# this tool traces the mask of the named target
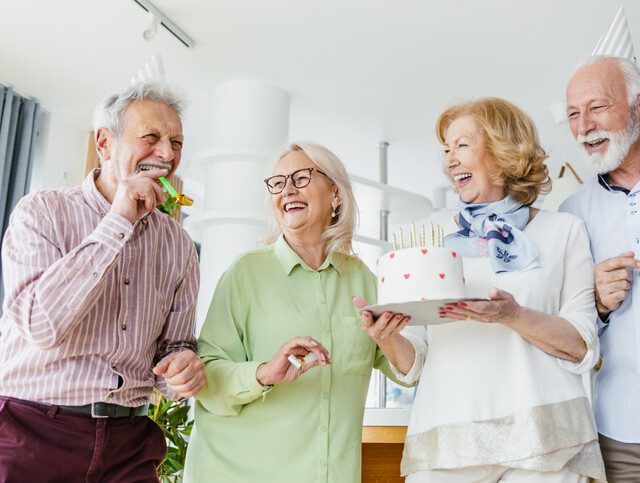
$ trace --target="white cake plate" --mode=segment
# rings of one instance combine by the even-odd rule
[[[371,311],[375,319],[385,312],[400,313],[412,317],[408,325],[435,325],[459,321],[455,319],[439,316],[439,309],[445,305],[450,304],[454,304],[460,301],[469,301],[484,300],[479,298],[465,297],[465,298],[416,301],[397,303],[393,303],[378,305],[372,305],[363,308],[358,312]]]

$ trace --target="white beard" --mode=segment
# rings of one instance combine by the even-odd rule
[[[587,135],[578,135],[576,139],[587,155],[587,163],[592,171],[598,174],[605,174],[618,168],[622,163],[628,154],[631,147],[640,137],[640,122],[633,111],[632,112],[627,128],[623,130],[614,132],[606,131],[600,131],[591,133]],[[608,149],[603,153],[597,153],[589,154],[584,146],[584,142],[591,142],[602,138],[609,139],[609,144]]]

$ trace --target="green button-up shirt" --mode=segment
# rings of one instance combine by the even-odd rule
[[[387,361],[375,344],[362,330],[358,313],[351,300],[355,294],[372,303],[376,298],[376,278],[359,259],[336,253],[330,254],[318,270],[311,269],[280,236],[274,244],[245,254],[235,261],[220,279],[199,339],[199,353],[206,366],[207,385],[196,397],[196,422],[188,453],[185,474],[185,482],[263,483],[306,482],[360,482],[362,424],[366,395],[372,368],[379,368],[391,375]],[[332,365],[313,368],[294,381],[269,388],[258,384],[255,375],[257,367],[273,357],[282,344],[297,336],[310,336],[321,342],[332,355]]]

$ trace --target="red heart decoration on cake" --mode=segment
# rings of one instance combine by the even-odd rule
[[[410,275],[410,273],[406,273],[403,275],[405,279],[409,279]]]
[[[389,256],[392,260],[393,259],[395,255],[395,253],[390,253]]]
[[[383,282],[384,284],[385,279],[384,275],[380,280],[382,284]]]
[[[453,251],[451,252],[453,257],[455,258],[457,254],[455,251]]]
[[[421,252],[423,255],[427,253],[427,249],[421,249]]]
[[[463,283],[466,283],[465,277],[462,278]]]
[[[445,278],[445,274],[444,273],[440,273],[439,276],[442,280],[443,279]]]

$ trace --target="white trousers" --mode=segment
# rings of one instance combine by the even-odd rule
[[[482,466],[443,470],[425,470],[410,474],[405,479],[406,483],[532,483],[586,483],[588,478],[567,469],[554,472],[539,472],[494,465],[492,466]]]

